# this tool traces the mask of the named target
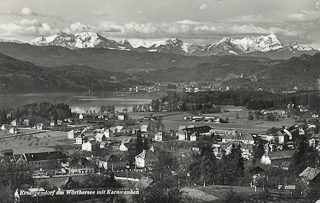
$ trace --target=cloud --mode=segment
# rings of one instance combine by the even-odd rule
[[[60,32],[60,30],[52,28],[48,23],[43,23],[36,19],[22,19],[22,20],[11,23],[4,24],[0,24],[0,31],[1,29],[3,34],[4,33],[14,35],[27,35],[31,36],[44,35],[49,35],[54,34]]]
[[[219,23],[199,23],[195,21],[185,20],[170,23],[166,23],[156,24],[150,22],[142,24],[141,23],[133,22],[122,24],[111,22],[107,22],[101,23],[99,29],[103,32],[118,31],[113,34],[124,37],[141,37],[152,38],[159,37],[157,38],[170,37],[179,37],[183,36],[186,37],[188,36],[193,37],[197,36],[201,38],[204,36],[213,35],[226,35],[230,36],[235,35],[240,35],[244,34],[249,35],[268,34],[272,33],[281,35],[286,36],[296,36],[297,34],[294,30],[290,30],[277,27],[273,26],[274,27],[259,26],[251,24],[241,24]],[[112,35],[112,33],[108,33]]]
[[[196,7],[200,10],[205,10],[207,7],[207,2],[205,2],[203,1],[200,6]]]
[[[21,15],[33,15],[37,14],[28,7],[25,7],[21,9],[20,12]]]
[[[75,22],[77,23],[72,23],[69,27],[63,30],[63,32],[71,34],[71,33],[86,32],[88,31],[97,32],[99,31],[97,27],[95,26],[90,25],[79,22]]]

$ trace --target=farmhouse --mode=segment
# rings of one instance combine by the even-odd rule
[[[135,157],[135,159],[136,167],[139,168],[152,167],[156,161],[157,160],[156,153],[152,151],[148,150],[143,150],[143,152],[142,152]]]
[[[245,144],[254,144],[254,140],[252,136],[251,135],[246,133],[242,133],[236,132],[236,134],[234,135],[230,134],[223,138],[222,137],[222,142],[225,143],[236,141],[239,141],[244,143]]]
[[[316,168],[308,167],[301,173],[300,173],[299,177],[301,177],[301,180],[307,185],[309,185],[311,183],[319,183],[320,181],[320,169]]]
[[[104,133],[97,133],[95,137],[96,141],[101,143],[102,142],[107,141],[107,138]]]
[[[92,173],[94,172],[94,168],[92,163],[88,160],[85,158],[73,158],[69,163],[69,173],[72,174],[83,174]]]
[[[106,164],[104,164],[104,168],[106,169],[117,170],[129,168],[129,163],[127,158],[126,157],[113,154],[106,157]]]
[[[98,150],[100,146],[93,140],[90,140],[82,144],[82,150],[87,151],[93,152],[94,151]]]
[[[74,139],[75,138],[75,134],[74,130],[72,130],[68,132],[67,135],[68,139]]]
[[[270,165],[282,167],[282,168],[287,169],[290,163],[292,157],[295,151],[296,150],[288,150],[284,151],[275,151],[271,152],[268,154],[263,155],[261,159],[261,163],[266,165]]]
[[[59,151],[55,151],[51,152],[47,152],[31,153],[27,153],[23,154],[24,157],[27,162],[32,169],[36,170],[43,169],[60,168],[61,166],[61,162],[66,160],[67,158],[68,160],[68,156]]]
[[[163,132],[157,132],[154,136],[154,141],[158,142],[162,142],[163,140]]]
[[[209,126],[188,126],[184,129],[179,130],[176,134],[177,135],[179,140],[184,140],[195,141],[197,140],[196,136],[208,136],[212,134],[211,130],[213,129]]]
[[[142,125],[140,128],[141,132],[148,132],[149,128],[149,126],[147,125]]]

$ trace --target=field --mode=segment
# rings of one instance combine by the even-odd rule
[[[0,131],[0,149],[13,149],[15,154],[29,153],[33,152],[54,151],[57,145],[63,146],[67,146],[71,144],[76,141],[66,140],[67,136],[67,132],[53,131],[39,131],[31,129],[25,129],[21,130],[21,135],[11,135],[10,137],[2,138],[9,135],[4,133],[4,131]],[[38,134],[31,134],[36,133]]]
[[[223,119],[229,117],[229,123],[209,123],[201,122],[197,123],[191,122],[186,122],[183,118],[187,116],[192,116],[192,114],[187,112],[131,112],[130,115],[133,119],[137,118],[141,118],[152,115],[155,116],[163,116],[163,122],[166,131],[173,130],[177,130],[179,126],[195,125],[196,126],[208,125],[216,129],[222,129],[237,130],[241,132],[248,133],[265,133],[266,130],[274,126],[275,127],[289,126],[295,123],[294,119],[285,118],[279,121],[274,122],[268,121],[256,121],[258,120],[249,121],[247,120],[248,116],[248,110],[241,107],[229,106],[222,106],[222,113],[208,114],[201,115],[204,116],[217,116]],[[236,115],[237,113],[240,119],[236,119]],[[225,113],[224,110],[229,111]]]

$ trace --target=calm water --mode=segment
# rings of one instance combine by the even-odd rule
[[[164,95],[164,93],[106,93],[102,94],[74,93],[70,94],[66,93],[36,94],[0,94],[0,108],[13,107],[17,107],[22,106],[29,103],[40,102],[63,103],[68,104],[71,108],[73,112],[82,113],[90,110],[98,112],[101,106],[114,105],[117,111],[121,111],[126,108],[131,112],[134,105],[145,104],[150,103],[152,99],[160,97]]]

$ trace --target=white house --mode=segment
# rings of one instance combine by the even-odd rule
[[[148,132],[149,127],[147,126],[149,125],[142,125],[140,128],[141,132]]]
[[[142,152],[135,157],[135,159],[136,167],[139,168],[152,167],[155,161],[157,160],[156,153],[152,151],[148,150],[149,151],[143,150],[143,152]]]
[[[124,127],[122,126],[114,126],[116,127],[112,127],[109,129],[113,132],[111,133],[119,133],[123,131],[124,129]]]
[[[93,140],[86,142],[82,144],[82,150],[87,151],[95,151],[98,147],[99,149],[99,145],[94,141]]]
[[[162,142],[163,140],[163,133],[161,132],[157,132],[154,136],[154,141],[158,142]]]
[[[118,115],[117,118],[118,116],[118,120],[124,120],[125,118],[125,116],[123,115]]]
[[[185,130],[180,130],[175,134],[178,136],[178,140],[186,140],[186,138],[187,134]]]
[[[102,142],[107,140],[107,139],[104,133],[97,133],[95,137],[96,141],[101,143]]]
[[[19,131],[16,127],[12,127],[9,129],[9,133],[12,134],[18,134],[19,132]]]
[[[35,126],[37,130],[43,130],[43,124],[41,123],[39,123]]]
[[[76,136],[76,144],[82,144],[88,140],[87,136],[86,138],[84,134],[78,134],[80,135]]]
[[[133,143],[132,142],[132,140],[129,136],[129,138],[124,138],[121,143],[119,147],[119,150],[122,151],[128,151],[129,149],[129,144]]]
[[[83,114],[80,114],[79,116],[79,120],[82,120],[84,118]]]
[[[194,133],[190,135],[190,141],[197,141],[197,137],[196,133]]]
[[[11,126],[15,126],[16,128],[17,124],[17,119],[13,119],[15,120],[11,121]]]
[[[54,127],[55,125],[55,121],[51,121],[50,124],[51,127]]]
[[[74,139],[75,137],[75,135],[74,130],[72,130],[67,133],[68,139]]]
[[[109,138],[113,136],[113,132],[109,129],[108,129],[104,131],[104,134],[106,138]]]

